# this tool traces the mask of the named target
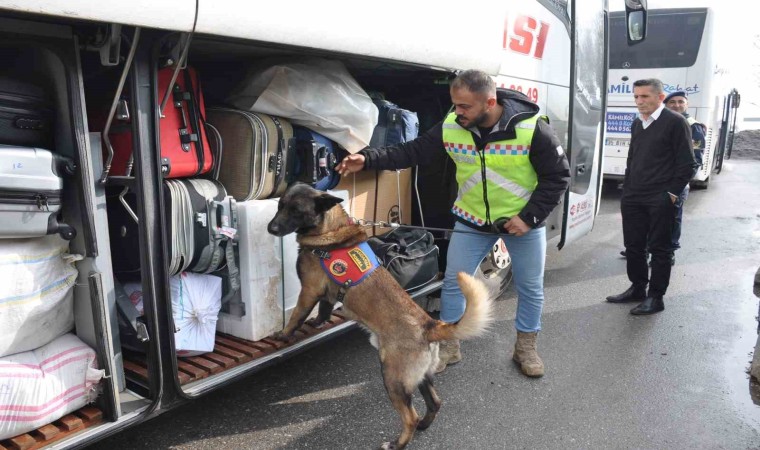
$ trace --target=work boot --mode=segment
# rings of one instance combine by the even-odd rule
[[[452,340],[448,340],[440,341],[439,346],[439,362],[435,369],[435,373],[440,373],[444,371],[448,365],[458,363],[462,358],[460,348],[460,342],[457,338]]]
[[[537,352],[537,346],[536,342],[537,336],[537,332],[528,333],[517,331],[517,339],[515,345],[513,356],[513,360],[520,365],[521,370],[526,376],[533,377],[540,377],[544,375],[544,365]]]

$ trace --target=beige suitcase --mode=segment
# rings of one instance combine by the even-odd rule
[[[292,126],[287,120],[269,115],[226,108],[208,108],[206,121],[218,131],[221,138],[222,148],[218,179],[226,188],[229,194],[239,201],[262,199],[279,196],[285,191],[289,182],[295,146]]]

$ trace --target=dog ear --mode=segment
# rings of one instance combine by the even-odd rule
[[[316,212],[319,213],[325,212],[329,210],[336,205],[342,202],[344,200],[326,193],[321,193],[315,200]]]

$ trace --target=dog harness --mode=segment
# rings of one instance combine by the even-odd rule
[[[367,242],[363,242],[355,246],[327,251],[316,249],[312,250],[312,253],[319,257],[323,269],[330,279],[340,286],[351,287],[359,284],[380,265],[375,254],[369,246]]]

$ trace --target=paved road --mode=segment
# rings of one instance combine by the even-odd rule
[[[729,161],[707,191],[694,191],[686,204],[683,249],[678,252],[664,313],[650,317],[634,317],[627,313],[631,305],[606,304],[603,297],[627,288],[624,260],[618,256],[622,241],[619,193],[612,185],[603,193],[601,213],[593,233],[567,250],[549,252],[546,275],[546,304],[539,344],[548,374],[538,381],[524,378],[510,360],[516,295],[511,289],[497,305],[500,319],[489,336],[462,344],[465,360],[437,378],[437,386],[444,403],[439,417],[428,431],[417,434],[409,449],[588,449],[617,448],[736,449],[760,448],[760,407],[752,404],[746,372],[756,338],[757,299],[752,293],[752,280],[760,261],[760,161]],[[377,357],[361,331],[354,331],[297,357],[93,446],[98,449],[166,448],[189,449],[243,448],[258,449],[368,449],[394,437],[401,427],[382,386]],[[416,398],[418,411],[424,405]]]

